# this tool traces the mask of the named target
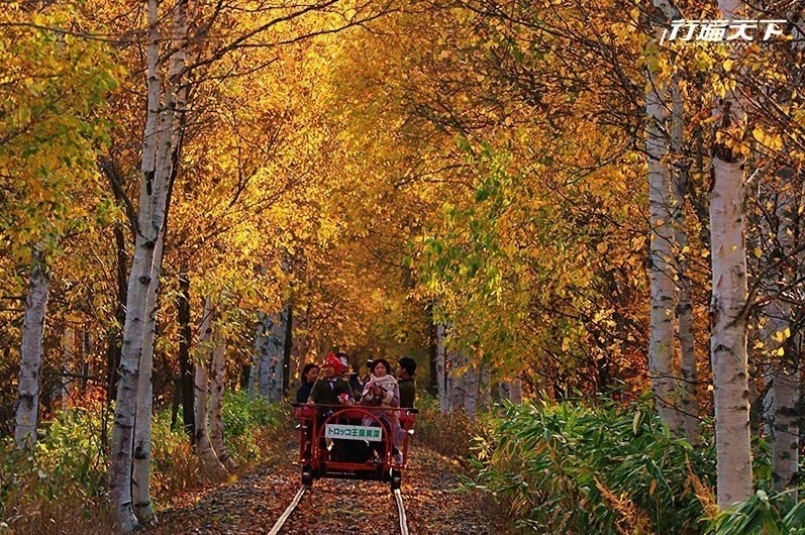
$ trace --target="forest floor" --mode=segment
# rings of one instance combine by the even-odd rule
[[[233,535],[266,534],[292,500],[300,485],[299,468],[295,463],[297,443],[290,435],[284,442],[275,461],[236,481],[216,488],[190,494],[159,515],[159,525],[146,531],[155,535],[226,534]],[[465,470],[459,463],[414,442],[401,488],[410,533],[418,535],[501,535],[508,532],[499,525],[500,515],[493,514],[490,506],[472,492],[459,492],[460,476]],[[398,533],[395,504],[388,484],[379,482],[324,479],[316,481],[282,531],[282,535],[334,535],[354,533],[364,535],[382,535]]]

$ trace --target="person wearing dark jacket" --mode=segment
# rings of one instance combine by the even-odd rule
[[[404,357],[399,360],[399,370],[398,374],[399,378],[400,407],[405,408],[413,408],[416,395],[416,386],[414,376],[417,365],[415,361],[410,357]]]
[[[313,386],[318,376],[319,370],[320,369],[318,365],[314,363],[309,363],[304,366],[302,374],[302,383],[296,394],[296,403],[307,403]]]
[[[352,393],[348,383],[339,376],[343,373],[343,365],[338,357],[334,353],[330,353],[322,364],[321,369],[321,375],[313,385],[307,403],[331,405],[350,404]]]

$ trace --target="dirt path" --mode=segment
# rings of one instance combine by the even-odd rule
[[[277,463],[227,486],[217,488],[197,496],[197,501],[191,505],[166,511],[160,515],[160,526],[147,532],[161,535],[218,534],[266,534],[291,500],[300,486],[298,469],[295,463],[295,443],[289,442],[284,455]],[[431,450],[414,445],[410,461],[401,486],[410,532],[417,535],[498,535],[502,532],[491,524],[478,499],[469,494],[455,492],[459,482],[460,466]],[[283,535],[337,535],[342,534],[383,535],[396,533],[396,512],[388,484],[374,482],[324,479],[317,481],[283,530]]]

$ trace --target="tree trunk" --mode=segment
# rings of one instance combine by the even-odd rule
[[[70,327],[65,327],[62,338],[63,358],[60,377],[58,383],[58,396],[61,402],[61,410],[64,411],[67,409],[68,401],[70,394],[70,380],[69,373],[70,365],[76,361],[76,333],[74,329]]]
[[[44,323],[51,279],[40,253],[35,253],[29,283],[24,316],[20,356],[20,374],[18,390],[18,401],[16,414],[15,440],[17,448],[32,450],[37,438],[37,430],[40,388],[41,384],[41,364],[42,360]]]
[[[519,377],[510,381],[510,395],[509,399],[512,404],[523,404],[523,394],[522,381]]]
[[[133,464],[133,494],[135,514],[140,521],[146,524],[155,524],[157,520],[150,495],[151,435],[153,388],[152,375],[154,342],[156,334],[156,324],[157,302],[164,243],[164,226],[159,235],[155,246],[154,257],[151,273],[151,283],[148,288],[146,299],[147,321],[144,329],[143,348],[141,354],[137,391],[137,401]]]
[[[797,367],[790,364],[799,360],[801,336],[795,335],[781,346],[784,350],[784,355],[772,357],[773,404],[772,469],[772,489],[777,492],[787,491],[795,503],[797,499],[799,450],[799,419],[798,410],[800,403],[799,376]]]
[[[191,444],[195,435],[194,412],[194,367],[190,355],[190,348],[192,341],[190,281],[186,272],[182,271],[179,277],[179,284],[180,292],[176,299],[177,317],[179,325],[179,343],[178,347],[179,367],[179,373],[177,380],[178,397],[181,401],[184,429],[190,438]]]
[[[216,478],[223,478],[226,474],[226,470],[219,460],[213,449],[207,427],[207,408],[209,384],[208,368],[210,361],[210,354],[209,347],[211,340],[213,328],[213,313],[210,298],[206,296],[204,304],[204,309],[200,332],[199,347],[199,353],[200,357],[195,367],[195,441],[196,451],[202,462],[204,473],[207,477]]]
[[[286,305],[280,313],[272,318],[272,326],[271,331],[266,341],[266,350],[268,351],[270,370],[268,396],[270,402],[277,403],[282,402],[284,396],[283,383],[285,345],[287,333],[288,317],[288,308]]]
[[[116,225],[113,231],[116,247],[116,266],[117,298],[115,314],[116,324],[107,331],[107,351],[106,355],[107,365],[107,406],[111,406],[114,399],[117,386],[117,370],[119,366],[122,348],[122,327],[125,323],[126,316],[127,288],[127,259],[125,237],[121,225]],[[104,418],[104,426],[102,432],[103,445],[107,443],[106,418]]]
[[[680,347],[681,410],[682,428],[689,442],[695,445],[699,440],[698,374],[693,327],[693,316],[690,292],[691,282],[688,273],[688,262],[687,257],[689,253],[687,223],[685,213],[685,200],[689,177],[688,161],[684,156],[684,106],[678,78],[672,79],[672,117],[671,150],[675,158],[673,169],[673,225],[675,236],[675,243],[678,250],[676,256],[678,296],[677,307],[677,316]]]
[[[713,183],[710,200],[710,225],[712,266],[711,339],[711,356],[713,371],[717,460],[717,503],[721,509],[751,497],[753,484],[749,424],[747,343],[746,322],[747,293],[745,235],[745,192],[742,155],[734,153],[725,143],[714,144],[713,171]],[[724,140],[735,134],[737,125],[741,129],[744,118],[739,100],[731,92],[720,102],[719,111],[720,134]],[[742,4],[737,1],[718,0],[722,18],[728,20],[740,19],[737,13]]]
[[[463,375],[464,397],[464,402],[463,407],[471,419],[475,419],[478,408],[478,404],[480,384],[478,377],[479,373],[477,365],[469,362],[469,358],[465,357],[466,370]]]
[[[224,375],[225,367],[226,339],[217,325],[214,330],[214,343],[211,373],[210,420],[210,440],[220,462],[230,471],[236,468],[235,463],[229,455],[225,446],[223,416],[223,397],[225,385]]]
[[[439,340],[438,327],[434,320],[433,311],[433,302],[429,301],[427,304],[428,336],[429,360],[429,379],[428,392],[435,397],[439,395],[438,363],[439,345]]]
[[[458,409],[466,409],[466,399],[467,395],[466,380],[467,371],[466,369],[467,359],[463,348],[459,350],[451,351],[446,352],[446,357],[448,372],[447,387],[448,395],[450,402],[450,411],[452,412]]]
[[[447,387],[446,346],[445,348],[446,330],[445,325],[439,324],[436,328],[437,354],[436,361],[436,374],[438,386],[438,396],[440,409],[440,413],[443,415],[450,413],[449,397]]]
[[[126,314],[123,339],[108,478],[111,501],[115,504],[119,531],[129,532],[138,528],[139,524],[132,507],[132,460],[137,391],[148,312],[147,305],[149,287],[152,283],[152,270],[155,248],[163,227],[169,187],[169,178],[173,169],[171,162],[175,104],[171,86],[177,79],[165,85],[164,112],[160,97],[162,85],[158,72],[160,31],[159,26],[158,0],[148,0],[148,12],[147,83],[148,87],[145,130],[144,135],[138,220],[136,232],[134,257],[128,283]]]
[[[286,308],[286,312],[285,337],[283,347],[283,358],[282,395],[285,396],[288,394],[290,381],[293,369],[292,363],[293,347],[293,307],[289,304]]]
[[[648,178],[649,184],[651,249],[649,266],[650,272],[651,301],[650,312],[649,369],[656,406],[662,420],[676,433],[681,432],[681,422],[677,408],[679,402],[678,377],[674,364],[674,351],[675,331],[674,327],[675,309],[674,255],[673,196],[669,169],[665,160],[668,154],[667,137],[664,126],[668,114],[666,100],[668,86],[661,73],[654,73],[649,66],[646,102],[647,121],[646,130],[646,149],[648,161]]]
[[[258,320],[253,347],[252,364],[249,379],[249,395],[252,399],[256,396],[258,392],[262,393],[261,383],[261,376],[265,371],[262,366],[263,351],[266,328],[266,317],[264,313],[258,312]]]
[[[771,383],[768,393],[769,409],[767,423],[771,429],[772,455],[772,489],[778,492],[788,491],[795,502],[797,497],[799,449],[799,422],[797,413],[800,404],[799,371],[801,352],[801,331],[793,307],[783,295],[802,270],[796,251],[798,243],[794,240],[797,235],[798,205],[790,190],[794,176],[793,169],[783,168],[775,174],[779,180],[778,189],[762,200],[773,201],[775,208],[767,226],[762,224],[761,229],[767,233],[765,241],[772,244],[765,257],[768,264],[774,268],[768,290],[771,300],[764,311],[766,321],[761,332],[763,343],[770,362],[767,376]]]

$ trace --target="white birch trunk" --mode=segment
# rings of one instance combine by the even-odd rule
[[[464,390],[464,402],[463,407],[471,419],[475,419],[477,413],[478,405],[479,389],[478,372],[477,365],[469,362],[469,358],[467,358],[467,368],[463,377]]]
[[[18,399],[16,411],[15,441],[17,448],[32,450],[37,438],[37,430],[42,357],[44,324],[51,278],[43,261],[37,252],[33,261],[26,300],[20,355],[20,372],[18,390]]]
[[[141,523],[155,524],[157,520],[150,495],[151,439],[151,429],[153,394],[152,376],[154,343],[156,331],[157,300],[164,244],[164,233],[160,232],[155,248],[151,276],[151,283],[148,288],[146,299],[147,318],[144,332],[143,343],[139,367],[136,407],[132,481],[133,485],[132,489],[135,514]]]
[[[685,209],[685,193],[687,189],[689,177],[688,166],[684,156],[684,106],[678,78],[672,79],[672,119],[671,148],[676,160],[674,167],[672,192],[673,192],[675,244],[679,252],[676,256],[678,294],[677,307],[678,335],[680,343],[681,416],[684,433],[690,443],[695,444],[699,441],[698,373],[694,339],[692,306],[690,293],[691,283],[688,274],[688,263],[687,258],[689,247]]]
[[[796,501],[797,491],[799,451],[799,432],[798,407],[800,402],[798,372],[796,367],[790,364],[798,361],[798,355],[791,355],[792,351],[797,352],[799,348],[800,337],[796,333],[792,340],[785,342],[785,331],[790,328],[790,308],[775,300],[766,309],[767,322],[763,330],[764,344],[771,354],[770,373],[772,384],[770,392],[772,418],[770,423],[772,431],[772,489],[778,492],[789,491]],[[783,354],[778,354],[781,349]]]
[[[518,378],[502,381],[499,384],[498,389],[501,400],[505,399],[506,400],[513,404],[522,404],[522,380]]]
[[[447,393],[446,352],[445,344],[446,330],[444,325],[440,324],[436,326],[437,347],[436,364],[438,392],[439,405],[441,414],[445,415],[449,413],[449,397]]]
[[[260,382],[261,362],[263,342],[265,332],[265,321],[263,313],[258,313],[258,320],[253,347],[252,364],[249,376],[249,397],[253,400],[259,391]]]
[[[800,221],[798,202],[792,192],[794,182],[794,169],[784,168],[775,173],[778,179],[777,208],[776,212],[778,225],[776,232],[779,254],[772,254],[767,262],[781,262],[774,289],[775,298],[767,308],[766,335],[766,347],[771,350],[771,386],[769,393],[771,421],[767,421],[772,429],[772,489],[778,492],[786,491],[795,503],[798,499],[799,467],[799,438],[800,430],[798,413],[801,402],[801,391],[799,385],[799,365],[802,361],[802,325],[795,320],[797,314],[781,295],[793,281],[803,273],[803,253],[794,254],[801,242],[801,232],[797,232],[796,224]],[[792,30],[793,38],[792,45],[795,51],[800,52],[804,46],[801,28],[796,26]],[[786,341],[786,328],[791,334],[791,339]],[[788,12],[787,17],[793,20],[794,13]],[[800,237],[800,243],[795,242],[795,237]],[[783,348],[780,356],[778,346]]]
[[[259,371],[258,378],[258,385],[260,396],[269,397],[271,378],[273,371],[270,360],[269,347],[269,340],[271,336],[273,325],[273,318],[268,314],[261,312],[258,315],[260,322],[260,333],[259,338],[255,341],[256,359]]]
[[[181,85],[181,78],[186,64],[187,30],[186,9],[188,0],[180,0],[173,5],[171,14],[173,22],[173,46],[165,89],[165,111],[159,121],[155,173],[159,179],[155,188],[153,224],[157,229],[145,306],[146,316],[143,337],[143,346],[140,356],[138,383],[136,401],[136,424],[134,440],[133,469],[133,494],[135,515],[144,523],[155,524],[157,520],[150,495],[151,433],[153,394],[152,382],[153,354],[156,331],[156,320],[157,304],[165,237],[165,217],[168,199],[168,192],[174,169],[174,159],[181,135],[181,117],[186,107],[186,88]]]
[[[714,148],[713,167],[713,183],[710,199],[711,254],[712,261],[711,344],[711,358],[713,370],[717,463],[717,505],[722,508],[751,497],[753,484],[749,421],[746,310],[748,296],[745,242],[745,189],[743,171],[743,157],[734,153],[725,145],[717,143]],[[716,112],[720,125],[719,135],[726,137],[733,134],[735,126],[743,127],[743,112],[739,102],[732,93],[724,98]],[[722,18],[729,20],[742,18],[736,14],[742,4],[738,1],[719,0]]]
[[[762,331],[762,340],[770,360],[770,370],[767,374],[772,383],[768,394],[771,417],[768,423],[771,428],[772,454],[772,489],[778,492],[789,491],[796,501],[797,492],[799,451],[799,431],[798,410],[800,399],[798,364],[801,360],[801,335],[796,324],[792,322],[795,315],[792,307],[783,295],[800,270],[796,249],[794,224],[797,220],[797,204],[791,192],[793,171],[784,169],[775,174],[780,180],[777,193],[772,194],[775,200],[777,225],[775,229],[764,225],[764,229],[774,241],[773,249],[766,259],[772,265],[778,265],[769,289],[773,298],[764,311],[766,321]]]
[[[284,351],[287,325],[288,311],[287,306],[281,313],[270,317],[267,325],[267,333],[264,342],[265,361],[268,365],[267,375],[267,383],[266,387],[268,400],[275,403],[281,402],[283,398],[283,377]]]
[[[520,378],[516,378],[509,381],[510,387],[510,395],[509,399],[511,403],[516,404],[523,404],[523,396],[522,381]]]
[[[489,364],[482,362],[479,365],[480,370],[479,374],[478,395],[478,405],[481,410],[483,410],[489,407],[491,403],[491,377]]]
[[[209,356],[211,352],[208,347],[212,337],[213,325],[213,312],[210,298],[206,296],[199,340],[199,351],[200,357],[195,366],[195,389],[194,412],[196,429],[195,440],[196,450],[201,460],[205,476],[213,478],[223,478],[226,474],[226,470],[219,460],[212,446],[208,430],[208,419],[207,410],[209,386],[209,374],[208,369],[211,360]]]
[[[799,499],[797,490],[799,478],[798,466],[799,460],[799,426],[798,409],[800,402],[800,395],[798,375],[797,371],[786,367],[783,359],[777,358],[772,361],[773,388],[774,392],[773,401],[774,419],[773,426],[772,459],[772,487],[774,491],[780,492],[787,491],[795,503]],[[798,346],[801,337],[797,335],[790,345]]]
[[[651,289],[649,359],[649,370],[657,409],[662,420],[676,433],[680,433],[681,421],[677,408],[679,401],[678,376],[674,367],[675,315],[675,293],[673,249],[675,236],[672,221],[673,197],[670,173],[665,161],[668,154],[666,133],[663,126],[668,115],[665,100],[668,84],[649,70],[646,100],[647,104],[646,149],[648,160],[648,178],[649,184],[651,245],[650,250],[650,285]]]
[[[225,384],[224,380],[226,345],[226,340],[217,324],[214,333],[214,343],[211,376],[210,415],[210,442],[221,464],[230,471],[236,468],[235,463],[229,455],[225,445],[223,415],[223,397]]]
[[[109,473],[110,496],[116,507],[119,530],[123,532],[133,531],[139,524],[133,512],[131,483],[134,433],[140,366],[149,311],[147,306],[149,287],[157,281],[152,280],[155,250],[163,229],[169,183],[172,170],[173,144],[177,135],[175,126],[176,94],[173,89],[179,86],[178,80],[184,67],[183,46],[172,54],[169,83],[165,85],[164,113],[161,109],[160,96],[162,85],[158,72],[159,52],[159,0],[148,0],[148,24],[147,72],[148,94],[143,149],[138,226],[135,238],[135,252],[129,279],[123,344],[121,357]],[[184,42],[181,32],[187,30],[183,18],[185,1],[180,1],[174,8],[174,40]]]
[[[466,391],[466,386],[465,382],[466,376],[466,366],[467,360],[463,350],[457,350],[455,351],[450,351],[445,355],[449,363],[448,386],[448,396],[450,400],[450,413],[459,409],[465,409]]]

